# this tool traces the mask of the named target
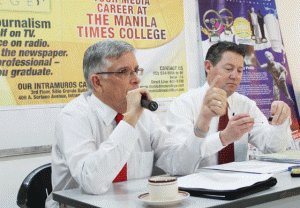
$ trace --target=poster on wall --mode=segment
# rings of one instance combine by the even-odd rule
[[[0,108],[24,106],[42,106],[54,104],[67,103],[88,89],[83,77],[82,63],[84,51],[93,43],[106,39],[126,40],[137,49],[136,55],[140,67],[144,69],[141,86],[149,90],[153,98],[161,98],[176,97],[187,90],[186,57],[184,26],[184,19],[183,0],[172,2],[165,0],[80,0],[73,1],[68,0],[34,0],[30,1],[0,1],[0,8],[2,15],[0,21]]]
[[[244,47],[246,51],[246,55],[244,60],[245,66],[241,83],[237,91],[255,101],[267,118],[270,117],[270,111],[271,103],[275,100],[280,100],[286,102],[292,110],[292,123],[291,127],[293,139],[288,148],[293,148],[300,149],[299,115],[290,73],[282,38],[276,6],[274,0],[199,0],[199,9],[203,54],[204,58],[209,47],[215,43],[222,41],[234,42]],[[251,155],[255,157],[259,153],[257,149],[250,145]]]

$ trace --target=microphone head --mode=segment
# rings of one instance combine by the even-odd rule
[[[153,101],[151,101],[148,106],[148,109],[152,111],[156,111],[158,109],[158,105],[157,102]]]
[[[157,102],[156,102],[152,100],[147,99],[145,96],[142,96],[141,102],[141,106],[150,110],[150,111],[154,111],[157,110],[158,106]]]

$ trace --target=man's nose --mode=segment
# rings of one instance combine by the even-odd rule
[[[233,70],[230,74],[230,78],[236,78],[237,76],[237,70]]]
[[[133,73],[130,83],[131,81],[131,84],[136,85],[136,84],[140,84],[141,80],[141,79],[138,75],[137,73]]]

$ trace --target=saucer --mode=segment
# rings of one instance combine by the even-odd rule
[[[149,193],[142,194],[138,196],[139,199],[145,203],[149,205],[155,206],[159,206],[174,205],[179,203],[190,196],[189,192],[179,191],[177,197],[174,199],[170,200],[158,201],[154,201],[150,200],[150,196]]]

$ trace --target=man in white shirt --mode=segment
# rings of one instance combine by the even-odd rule
[[[199,162],[200,154],[200,141],[196,139],[179,139],[172,137],[153,112],[145,109],[140,105],[142,94],[151,100],[151,96],[147,90],[139,87],[141,80],[137,75],[142,72],[134,54],[135,48],[124,41],[104,40],[94,44],[88,48],[84,55],[83,66],[84,76],[90,91],[83,93],[66,105],[57,118],[55,133],[55,139],[52,149],[52,178],[53,192],[67,189],[78,188],[90,194],[103,194],[111,187],[111,183],[121,176],[126,178],[121,180],[151,177],[153,164],[172,175],[185,175],[195,171]],[[46,207],[58,207],[58,203],[54,201],[51,194],[47,200]],[[116,115],[124,115],[123,119],[117,126]],[[124,168],[127,173],[123,174]]]
[[[231,145],[232,146],[233,161],[244,161],[248,159],[248,143],[251,143],[264,153],[280,152],[286,150],[288,140],[292,141],[290,128],[291,122],[290,116],[291,111],[288,105],[281,101],[274,101],[271,105],[271,110],[270,114],[273,118],[271,124],[256,105],[256,103],[245,96],[238,93],[236,91],[241,81],[244,67],[244,59],[245,53],[243,49],[234,43],[226,42],[220,42],[211,46],[206,55],[205,68],[207,76],[207,82],[201,87],[189,91],[181,95],[173,101],[167,113],[166,122],[167,127],[171,134],[182,136],[186,138],[198,138],[201,142],[201,155],[199,167],[221,164],[220,159],[220,153]],[[229,120],[225,130],[219,130],[220,124],[218,119],[227,113]]]

